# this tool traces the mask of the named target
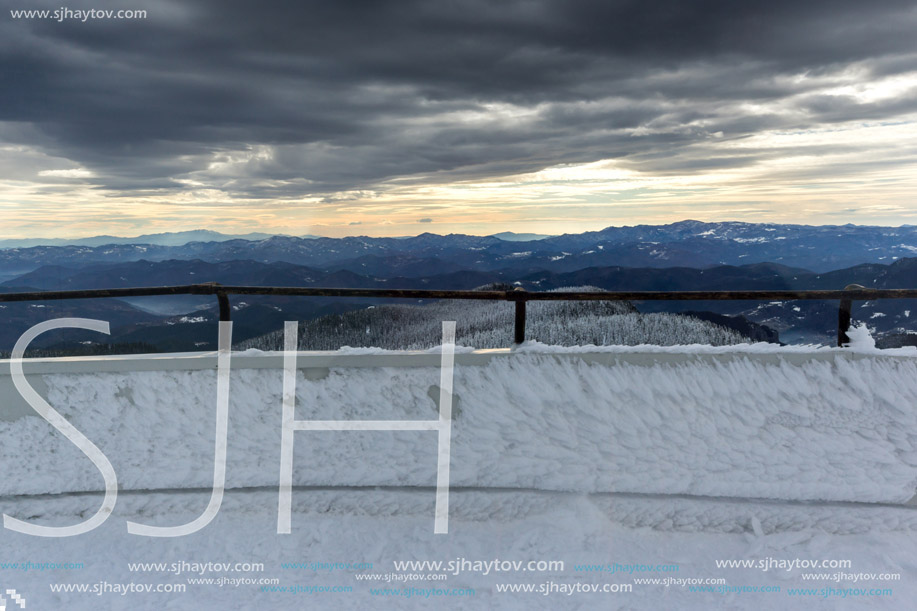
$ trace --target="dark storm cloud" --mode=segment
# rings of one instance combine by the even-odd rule
[[[822,124],[856,120],[889,120],[917,109],[916,99],[902,97],[871,104],[821,93],[822,80],[853,64],[867,78],[914,70],[917,15],[912,1],[769,1],[494,1],[420,2],[395,1],[258,3],[214,0],[210,2],[148,3],[148,20],[79,22],[4,19],[0,25],[0,121],[32,127],[0,131],[7,142],[32,146],[92,170],[99,186],[126,191],[184,189],[187,181],[247,197],[279,197],[369,189],[392,177],[421,177],[427,181],[485,177],[537,170],[551,165],[617,158],[642,171],[668,171],[752,164],[775,152],[753,151],[728,158],[714,152],[718,132],[737,139],[768,129],[809,129]],[[781,112],[751,113],[742,105],[782,101]]]

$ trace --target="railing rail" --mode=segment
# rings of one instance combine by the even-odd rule
[[[917,289],[869,289],[855,284],[841,290],[780,290],[656,291],[604,291],[586,292],[572,291],[532,292],[517,288],[511,291],[485,290],[374,289],[221,285],[216,282],[190,285],[9,293],[0,293],[0,303],[11,302],[179,295],[217,295],[221,321],[229,321],[231,317],[229,295],[327,297],[393,299],[457,299],[507,301],[515,303],[514,340],[517,344],[525,341],[526,302],[531,301],[573,301],[734,300],[839,300],[837,345],[841,346],[849,341],[846,333],[850,323],[852,301],[860,300],[917,298]]]

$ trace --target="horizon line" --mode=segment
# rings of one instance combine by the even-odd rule
[[[110,238],[122,240],[140,239],[145,237],[175,235],[186,233],[206,232],[243,240],[248,236],[261,233],[267,239],[273,237],[287,237],[301,239],[317,239],[321,238],[334,239],[352,238],[391,239],[405,239],[427,235],[447,236],[454,235],[462,235],[476,237],[493,237],[503,234],[544,236],[544,238],[598,232],[610,229],[622,229],[640,227],[662,227],[691,222],[703,224],[768,225],[778,225],[802,227],[865,227],[894,228],[911,227],[915,225],[904,223],[897,225],[861,224],[856,223],[828,224],[792,223],[768,221],[757,222],[733,220],[701,221],[694,219],[682,219],[666,223],[638,223],[631,225],[607,225],[597,229],[589,229],[578,232],[568,232],[553,234],[547,234],[535,231],[520,231],[506,230],[489,233],[472,233],[460,232],[438,233],[431,231],[425,231],[415,234],[388,235],[374,236],[363,234],[352,234],[337,236],[331,236],[307,233],[303,234],[277,233],[256,230],[245,233],[240,233],[203,228],[183,229],[146,233],[130,236],[105,233],[77,236],[55,237],[44,237],[0,236],[0,242],[17,241],[72,241],[102,238]]]

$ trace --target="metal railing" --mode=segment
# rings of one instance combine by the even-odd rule
[[[340,288],[277,287],[221,285],[212,282],[202,284],[150,287],[9,293],[0,293],[0,302],[12,302],[177,295],[217,295],[221,322],[232,319],[229,295],[327,297],[391,299],[456,299],[506,301],[515,303],[514,342],[518,344],[525,341],[526,303],[530,301],[622,301],[685,300],[689,301],[726,300],[839,300],[837,346],[848,343],[847,330],[850,324],[852,301],[867,300],[917,298],[917,289],[870,289],[852,284],[841,290],[651,291],[610,291],[580,292],[576,291],[532,292],[517,288],[511,291],[491,290],[364,289]]]

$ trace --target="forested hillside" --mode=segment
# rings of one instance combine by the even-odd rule
[[[445,320],[456,320],[456,344],[478,348],[503,348],[513,345],[514,304],[506,302],[445,300],[427,305],[395,305],[373,306],[363,310],[326,316],[300,324],[299,346],[301,350],[334,350],[343,346],[397,349],[425,349],[441,344],[441,323]],[[527,338],[554,345],[635,345],[640,344],[671,345],[697,343],[715,345],[727,345],[750,341],[736,331],[691,317],[668,314],[641,314],[628,302],[535,302],[527,304]],[[283,350],[283,333],[276,331],[264,336],[241,342],[239,349]],[[599,290],[592,287],[566,287],[558,290]]]

